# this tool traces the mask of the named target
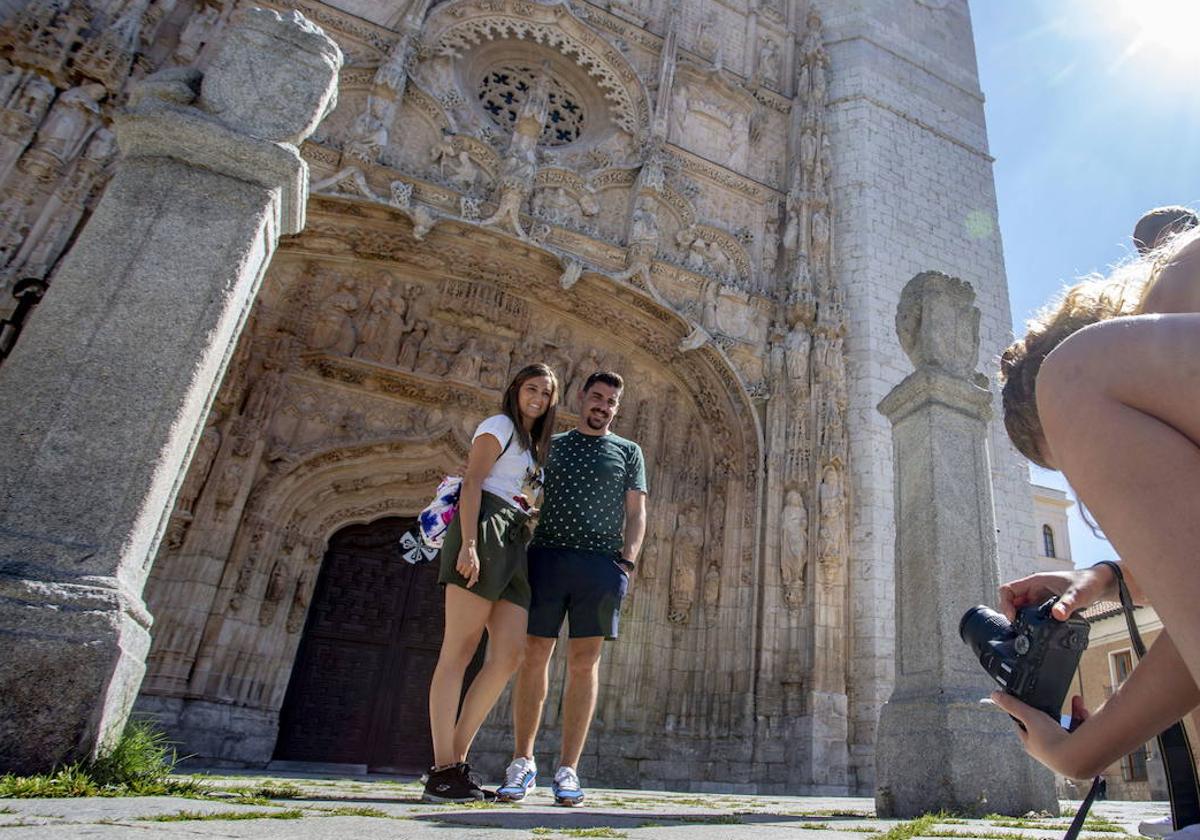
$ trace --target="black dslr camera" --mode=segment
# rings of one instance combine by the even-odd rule
[[[989,675],[1009,694],[1050,715],[1057,723],[1081,656],[1088,644],[1089,625],[1086,620],[1073,616],[1062,622],[1051,616],[1051,609],[1058,599],[1054,597],[1039,606],[1029,606],[1017,610],[1015,623],[1010,624],[1003,615],[984,606],[973,607],[964,614],[959,627],[960,636],[972,649]]]

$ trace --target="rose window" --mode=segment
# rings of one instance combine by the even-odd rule
[[[496,124],[509,130],[513,127],[522,105],[532,91],[537,74],[533,67],[510,65],[496,68],[488,72],[480,85],[479,100],[482,106]],[[541,144],[551,146],[565,145],[578,139],[584,129],[584,112],[578,96],[558,80],[551,76],[548,87],[548,107],[547,117],[540,140]]]

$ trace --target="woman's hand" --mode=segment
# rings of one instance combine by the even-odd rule
[[[1017,734],[1029,755],[1050,769],[1070,778],[1085,778],[1089,774],[1080,772],[1081,768],[1076,759],[1071,741],[1074,735],[1065,730],[1044,712],[1028,705],[1009,694],[995,690],[990,699],[998,706],[1019,721],[1021,725],[1017,727]],[[1074,697],[1072,703],[1072,717],[1081,722],[1087,719],[1088,713],[1080,697]]]
[[[480,571],[480,562],[474,542],[470,542],[463,545],[459,553],[456,564],[456,570],[463,577],[467,579],[466,588],[470,589],[478,582]]]
[[[1089,568],[1070,571],[1037,573],[999,586],[1000,610],[1010,621],[1015,619],[1016,610],[1024,606],[1040,604],[1053,595],[1061,596],[1052,609],[1052,616],[1061,621],[1066,620],[1074,611],[1086,608],[1106,597],[1115,597],[1115,573],[1109,566],[1102,565]]]

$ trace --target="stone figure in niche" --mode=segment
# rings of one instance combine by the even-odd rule
[[[696,565],[701,562],[704,543],[704,533],[700,523],[699,507],[694,498],[686,498],[683,503],[673,541],[668,619],[675,623],[687,623],[695,596],[696,582]]]
[[[288,633],[295,634],[302,629],[305,619],[311,595],[312,581],[311,572],[305,571],[298,577],[285,624],[285,628]]]
[[[250,388],[242,415],[250,421],[261,422],[267,419],[274,409],[283,386],[285,365],[283,360],[271,354],[263,358],[260,372]]]
[[[801,170],[805,177],[807,183],[812,184],[812,177],[817,161],[818,140],[812,126],[808,125],[804,128],[799,141],[799,154]]]
[[[364,163],[371,163],[378,159],[382,150],[386,147],[388,141],[390,109],[388,102],[372,94],[368,96],[367,105],[352,124],[345,146],[345,152],[352,157]]]
[[[194,506],[208,479],[213,463],[220,448],[222,437],[219,427],[222,419],[221,411],[214,409],[210,415],[208,422],[197,443],[190,467],[178,493],[176,507],[178,511],[190,514],[194,511]]]
[[[498,225],[506,227],[522,238],[527,237],[520,219],[520,208],[531,193],[537,168],[537,147],[547,116],[549,105],[549,63],[545,62],[518,114],[508,152],[502,166],[496,212],[488,219],[483,221],[482,225]]]
[[[235,613],[240,611],[246,594],[253,579],[257,560],[253,552],[260,547],[252,537],[250,553],[244,559],[235,581],[229,603],[229,610]]]
[[[360,301],[356,293],[356,280],[348,277],[340,280],[336,289],[321,302],[311,336],[310,345],[314,350],[323,350],[342,355],[350,355],[355,349],[357,339],[353,314],[357,312],[360,306]]]
[[[389,362],[386,345],[389,338],[389,326],[393,315],[392,296],[390,290],[384,285],[375,290],[368,304],[360,313],[361,321],[357,331],[357,345],[353,352],[353,357],[366,359],[379,362]]]
[[[570,383],[574,365],[569,350],[572,343],[569,328],[565,325],[559,325],[552,338],[543,343],[540,357],[556,374],[560,383]]]
[[[697,25],[695,43],[697,52],[708,58],[719,68],[722,64],[722,43],[723,39],[720,27],[718,15],[715,10],[711,10]]]
[[[718,605],[720,593],[720,567],[716,562],[710,563],[704,577],[703,586],[703,599],[705,606],[711,609]]]
[[[602,369],[598,352],[592,348],[575,368],[575,375],[571,380],[564,401],[569,403],[573,411],[578,410],[580,395],[588,377],[592,374]]]
[[[836,466],[827,466],[823,473],[819,492],[820,514],[820,534],[818,548],[818,566],[822,585],[834,585],[840,581],[839,569],[845,558],[845,540],[846,518],[845,504],[840,473]]]
[[[30,72],[19,90],[13,95],[11,103],[0,112],[0,178],[0,182],[7,178],[25,147],[33,136],[37,127],[43,118],[56,91],[54,85],[36,73]]]
[[[831,231],[829,219],[826,207],[819,206],[813,210],[811,225],[812,235],[810,249],[810,259],[813,264],[822,268],[826,266],[826,261],[830,252],[831,241]]]
[[[637,567],[637,578],[647,580],[653,580],[657,578],[658,565],[660,554],[660,550],[658,542],[652,539],[647,539],[643,546]]]
[[[376,360],[389,365],[396,365],[404,337],[412,328],[414,319],[413,302],[419,291],[419,287],[411,284],[389,293],[390,310],[380,344],[381,355]]]
[[[686,126],[688,115],[690,90],[686,83],[676,91],[672,100],[671,111],[671,118],[674,141],[681,144],[686,136]]]
[[[215,505],[220,513],[232,506],[236,500],[242,485],[243,463],[239,460],[229,460],[222,470],[215,488]]]
[[[795,392],[801,394],[806,394],[809,389],[810,380],[809,359],[811,348],[811,337],[804,329],[796,329],[789,333],[784,342],[784,353],[786,374]]]
[[[397,365],[400,369],[410,371],[414,370],[429,329],[429,323],[424,320],[416,320],[410,332],[404,338],[398,356]]]
[[[700,322],[703,327],[711,333],[717,329],[717,316],[720,297],[721,284],[719,280],[710,280],[705,285],[702,298],[703,302]]]
[[[83,155],[72,163],[59,187],[46,203],[16,256],[10,270],[23,268],[22,276],[45,276],[58,258],[83,214],[92,201],[94,189],[101,174],[116,153],[116,141],[113,132],[101,127],[93,133]]]
[[[702,273],[706,267],[708,251],[707,250],[707,244],[701,237],[693,237],[690,243],[687,247],[687,254],[685,260],[685,266],[689,269],[698,273]]]
[[[800,234],[800,229],[804,214],[805,197],[798,183],[787,194],[785,201],[786,224],[782,241],[785,251],[794,255],[802,246]]]
[[[99,102],[106,94],[105,86],[98,84],[87,84],[70,89],[59,96],[37,133],[33,149],[48,153],[62,163],[66,163],[79,153],[99,113]]]
[[[476,168],[465,148],[456,152],[449,133],[443,129],[442,139],[435,146],[432,152],[432,159],[437,163],[439,173],[443,179],[465,191],[469,191],[475,185],[477,174]]]
[[[272,622],[286,591],[287,577],[283,561],[277,561],[272,568],[259,612],[258,621],[260,626],[267,626]]]
[[[779,220],[775,217],[771,217],[766,220],[764,235],[762,241],[762,254],[761,263],[763,275],[770,276],[774,274],[777,264],[779,241]]]
[[[440,331],[432,336],[428,336],[431,340],[425,342],[416,363],[416,371],[436,376],[446,376],[450,369],[452,357],[458,352],[464,341],[464,337],[462,331],[452,325],[444,325]]]
[[[781,545],[780,568],[785,600],[788,606],[794,608],[802,606],[808,553],[808,516],[804,499],[798,490],[792,489],[787,491],[781,515]]]
[[[780,77],[780,53],[778,45],[772,38],[763,35],[758,56],[758,64],[759,74],[764,83],[777,85]]]
[[[508,378],[507,374],[512,355],[512,348],[508,342],[500,340],[493,342],[489,342],[483,353],[479,377],[479,384],[488,389],[500,391],[506,387]]]
[[[220,10],[212,6],[206,6],[201,10],[195,13],[190,17],[180,34],[178,42],[170,61],[177,66],[189,66],[196,62],[203,48],[207,44],[220,16]]]
[[[457,353],[447,375],[449,378],[464,382],[475,383],[479,380],[481,365],[479,342],[478,338],[470,335]]]
[[[650,244],[657,243],[659,234],[657,222],[652,208],[647,206],[646,202],[639,201],[633,212],[630,229],[630,244]]]

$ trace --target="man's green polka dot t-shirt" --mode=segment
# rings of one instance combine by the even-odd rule
[[[594,436],[573,430],[555,435],[545,467],[544,494],[539,521],[533,539],[534,545],[598,552],[620,553],[624,543],[625,493],[629,490],[647,491],[643,452],[638,444],[614,434]]]

